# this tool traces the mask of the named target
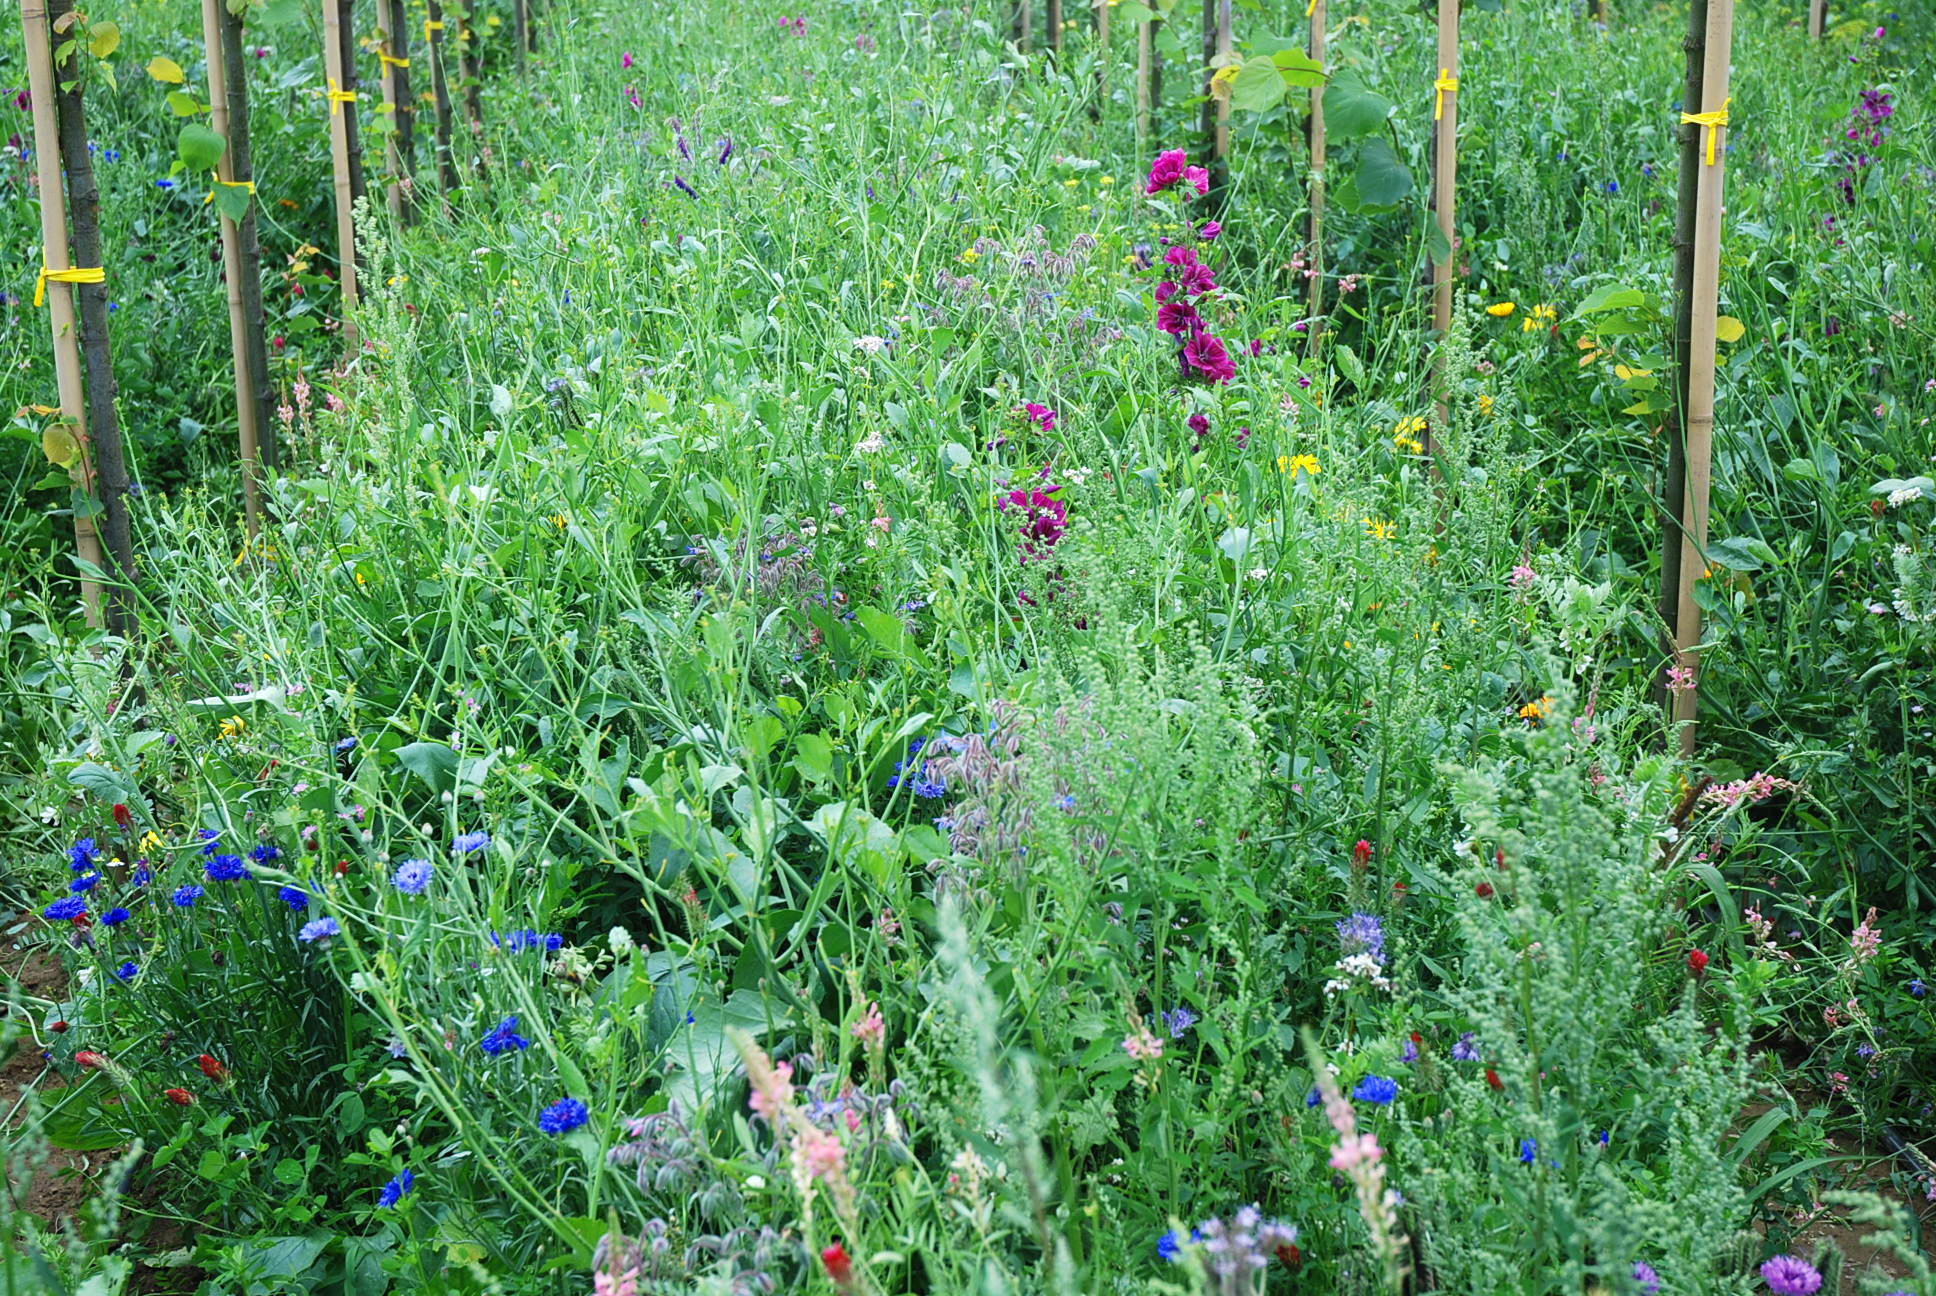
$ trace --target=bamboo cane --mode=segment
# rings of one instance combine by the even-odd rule
[[[415,129],[416,105],[412,94],[410,29],[403,0],[378,0],[380,10],[389,13],[389,57],[385,65],[392,74],[390,97],[397,183],[401,193],[402,218],[406,226],[415,222]]]
[[[356,347],[356,330],[353,315],[357,302],[357,258],[354,229],[349,130],[351,103],[335,96],[343,83],[344,69],[340,0],[323,0],[325,64],[333,95],[327,102],[331,140],[342,311],[342,330],[346,348],[353,353]],[[218,0],[204,0],[205,6]]]
[[[55,82],[46,0],[22,0],[22,15],[33,123],[36,171],[40,198],[44,268],[55,273],[70,269],[58,136]],[[91,491],[93,473],[83,411],[84,401],[74,297],[71,284],[49,278],[45,285],[54,355],[61,424],[67,428],[80,449],[69,469],[81,507],[74,509],[75,558],[98,569],[105,569],[99,533],[85,505]],[[102,591],[98,580],[82,575],[82,593],[87,625],[98,628],[103,622]]]
[[[1050,48],[1055,61],[1060,65],[1063,53],[1063,21],[1062,0],[1046,0],[1046,19]]]
[[[446,26],[439,0],[427,0],[427,16],[425,26],[431,64],[433,95],[435,110],[435,149],[440,185],[448,206],[448,197],[460,184],[453,151],[453,109],[444,57]]]
[[[358,93],[360,79],[357,41],[355,34],[355,0],[334,0],[338,7],[339,36],[341,49],[340,78],[343,90],[354,95]],[[361,127],[358,101],[352,100],[345,104],[342,115],[347,136],[352,208],[366,197],[367,191],[361,143]]]
[[[90,423],[88,445],[97,474],[102,512],[102,527],[116,582],[106,593],[106,616],[109,629],[125,638],[135,630],[132,602],[137,578],[128,505],[129,480],[116,404],[116,388],[109,343],[109,293],[104,283],[75,284],[79,308],[81,345],[85,363],[87,405]],[[104,266],[100,219],[100,196],[90,155],[83,95],[86,80],[74,69],[71,78],[61,82],[58,108],[60,147],[71,197],[74,254],[83,266]],[[74,0],[54,0],[51,11],[57,25],[72,10]]]
[[[1679,605],[1676,623],[1677,663],[1690,685],[1675,692],[1673,718],[1680,726],[1680,748],[1684,757],[1691,757],[1695,748],[1701,612],[1694,593],[1703,574],[1708,529],[1715,386],[1715,355],[1727,111],[1734,0],[1709,0],[1705,41],[1702,104],[1704,151],[1699,171],[1691,299],[1687,423],[1687,479],[1682,514]]]
[[[1437,78],[1434,83],[1434,114],[1435,118],[1433,207],[1445,246],[1445,259],[1433,263],[1433,327],[1443,340],[1451,326],[1453,270],[1457,255],[1455,243],[1457,89],[1459,42],[1459,0],[1438,0]],[[1436,403],[1436,421],[1428,426],[1425,440],[1426,454],[1434,454],[1434,436],[1447,424],[1448,411],[1441,391]],[[1442,387],[1443,373],[1438,371],[1434,387]]]
[[[260,451],[257,401],[247,339],[249,324],[243,292],[244,273],[238,224],[222,211],[219,220],[236,400],[247,535],[252,544],[259,533],[262,519]],[[201,0],[202,16],[207,57],[212,129],[227,142],[231,131],[226,80],[227,68],[222,53],[222,0]],[[233,173],[231,150],[226,147],[217,164],[217,183],[227,185],[241,183]]]
[[[1312,330],[1316,331],[1318,317],[1322,314],[1324,294],[1323,220],[1325,200],[1326,135],[1323,104],[1324,88],[1322,84],[1312,87],[1308,123],[1309,173],[1308,269],[1310,273],[1307,312]],[[1326,55],[1326,37],[1327,9],[1326,0],[1311,0],[1308,54],[1321,67]]]
[[[1139,140],[1146,140],[1150,134],[1151,124],[1152,96],[1153,20],[1145,20],[1137,24],[1136,134]]]
[[[1022,53],[1026,54],[1030,52],[1032,45],[1033,11],[1032,0],[1018,0],[1013,15],[1012,39]]]
[[[1674,321],[1672,337],[1675,366],[1676,401],[1670,423],[1666,470],[1660,499],[1661,553],[1661,587],[1658,608],[1667,658],[1674,656],[1680,585],[1681,522],[1686,474],[1687,359],[1691,329],[1693,267],[1699,172],[1702,159],[1702,129],[1695,124],[1681,122],[1678,195],[1674,239]],[[1704,55],[1708,0],[1689,0],[1687,30],[1683,43],[1685,62],[1682,105],[1699,105],[1703,96]],[[1672,713],[1665,669],[1656,681],[1656,697],[1665,712]]]
[[[255,403],[255,421],[259,462],[264,469],[275,470],[279,461],[277,432],[273,412],[261,277],[261,257],[257,226],[257,207],[253,194],[253,172],[247,62],[243,59],[243,17],[224,3],[219,9],[227,118],[226,151],[218,166],[218,175],[225,174],[232,184],[250,190],[251,197],[237,226],[241,271],[241,288],[246,328],[245,341]]]
[[[396,78],[398,70],[394,60],[403,56],[396,53],[398,33],[394,26],[394,15],[390,0],[376,0],[376,23],[379,42],[379,77],[383,100],[378,113],[389,116],[389,128],[385,133],[385,163],[386,167],[385,200],[392,215],[401,225],[405,214],[402,180],[404,174],[398,138],[398,123],[405,104],[405,92],[399,90]]]
[[[1823,35],[1825,19],[1825,0],[1811,0],[1809,15],[1809,35],[1812,40],[1819,41]]]
[[[1110,9],[1109,0],[1094,0],[1092,11],[1095,35],[1097,60],[1095,98],[1091,107],[1091,118],[1100,122],[1108,91],[1108,78],[1110,31]]]
[[[514,0],[513,10],[514,41],[517,72],[520,80],[528,75],[528,36],[529,20],[525,0]]]

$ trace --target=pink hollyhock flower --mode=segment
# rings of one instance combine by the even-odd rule
[[[1167,281],[1160,282],[1155,291],[1155,298],[1159,305],[1166,302],[1179,291],[1177,283]]]
[[[1219,222],[1212,220],[1204,223],[1198,230],[1198,237],[1206,242],[1213,241],[1221,234],[1221,226]]]
[[[1202,317],[1189,302],[1180,299],[1167,302],[1159,308],[1157,319],[1159,330],[1178,336],[1199,331],[1205,326]]]
[[[1187,154],[1183,149],[1161,151],[1152,164],[1145,191],[1148,196],[1169,189],[1186,175]]]
[[[1058,417],[1057,411],[1039,403],[1029,402],[1024,405],[1024,409],[1029,418],[1037,423],[1044,433],[1053,431]]]
[[[1235,367],[1222,341],[1206,331],[1199,330],[1184,346],[1183,359],[1188,368],[1212,382],[1227,383],[1235,378]]]
[[[1201,167],[1188,167],[1183,172],[1182,179],[1193,186],[1199,196],[1207,195],[1209,187],[1209,176],[1207,170]]]

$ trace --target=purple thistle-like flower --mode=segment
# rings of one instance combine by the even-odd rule
[[[1455,1043],[1450,1053],[1455,1061],[1476,1062],[1481,1060],[1480,1051],[1476,1044],[1476,1036],[1474,1032],[1465,1032]]]
[[[1198,1020],[1198,1016],[1186,1006],[1178,1006],[1177,1008],[1164,1012],[1162,1018],[1172,1040],[1180,1040]]]
[[[1386,960],[1385,937],[1380,919],[1374,915],[1362,912],[1354,912],[1349,917],[1338,922],[1336,928],[1342,951],[1345,955],[1367,954],[1382,966]]]
[[[1797,1257],[1783,1254],[1774,1257],[1760,1266],[1761,1275],[1775,1296],[1813,1296],[1822,1289],[1823,1277],[1812,1264]]]

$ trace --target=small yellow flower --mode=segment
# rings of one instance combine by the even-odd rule
[[[1496,318],[1502,318],[1512,315],[1516,308],[1516,304],[1510,301],[1506,301],[1487,306],[1487,313]]]
[[[246,722],[240,715],[232,715],[220,723],[220,738],[233,740],[246,732],[247,726]]]
[[[1075,209],[1081,214],[1089,214],[1092,210],[1091,204],[1081,204]]]
[[[155,832],[151,830],[144,834],[139,843],[138,848],[143,853],[150,852],[161,848],[164,844],[163,839]]]
[[[1477,403],[1481,413],[1488,416],[1492,414],[1495,402],[1493,397],[1485,392],[1477,395]]]
[[[1077,187],[1079,183],[1078,179],[1073,177],[1063,181],[1064,187],[1072,188]]]
[[[1099,178],[1099,184],[1102,186],[1111,186],[1115,183],[1113,176],[1105,175]]]
[[[971,264],[979,259],[980,253],[972,246],[962,252],[960,258],[963,261]]]
[[[1532,721],[1537,721],[1543,719],[1551,713],[1553,706],[1553,699],[1548,695],[1542,695],[1539,699],[1528,703],[1519,709],[1518,714],[1519,718]]]
[[[1395,534],[1395,523],[1390,521],[1376,520],[1366,517],[1363,521],[1366,530],[1366,534],[1381,540],[1391,540]]]
[[[1294,480],[1301,471],[1313,477],[1321,473],[1321,466],[1314,456],[1307,454],[1301,454],[1296,456],[1279,456],[1277,462],[1280,472],[1289,472]]]
[[[565,514],[561,512],[550,516],[548,520],[561,531],[567,528],[567,518]]]

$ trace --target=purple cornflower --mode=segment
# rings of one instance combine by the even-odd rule
[[[1812,1264],[1799,1258],[1785,1254],[1775,1256],[1760,1266],[1761,1276],[1775,1296],[1811,1296],[1820,1291],[1823,1283],[1822,1276]]]
[[[1631,1272],[1633,1280],[1639,1290],[1647,1296],[1658,1296],[1661,1286],[1661,1282],[1655,1270],[1644,1261],[1634,1261]]]
[[[1450,1054],[1455,1061],[1476,1062],[1480,1060],[1481,1055],[1476,1043],[1476,1033],[1466,1031],[1453,1046]]]
[[[294,912],[301,912],[306,909],[309,897],[306,892],[299,888],[292,886],[283,886],[278,893],[279,898]]]
[[[1359,911],[1336,923],[1336,929],[1343,955],[1367,954],[1382,967],[1386,959],[1385,938],[1380,919],[1373,915]]]
[[[1408,1037],[1405,1042],[1401,1056],[1401,1061],[1408,1064],[1417,1062],[1419,1057],[1419,1050],[1417,1044]]]

